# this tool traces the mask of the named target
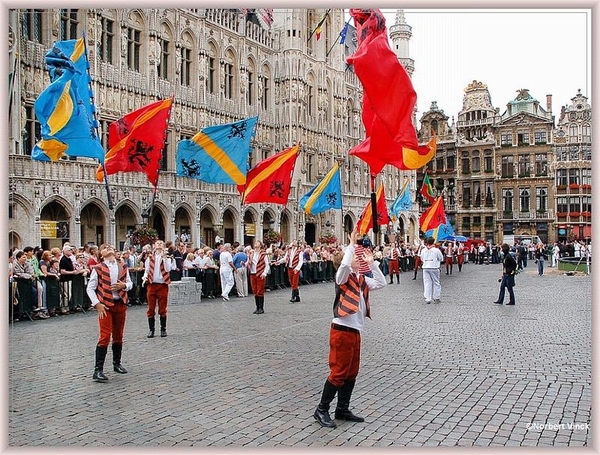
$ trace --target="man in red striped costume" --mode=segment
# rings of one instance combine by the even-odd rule
[[[288,277],[292,291],[290,302],[300,302],[299,289],[300,272],[304,263],[303,248],[300,247],[297,240],[293,240],[286,252],[282,261],[286,264],[287,267]]]
[[[392,242],[391,245],[388,258],[390,280],[389,284],[393,284],[393,279],[394,273],[397,277],[397,281],[399,285],[400,281],[399,258],[401,253],[396,243],[397,242]]]
[[[338,398],[335,413],[336,419],[358,422],[364,422],[363,418],[352,413],[349,408],[350,401],[356,378],[359,370],[360,358],[361,333],[366,317],[370,317],[369,291],[386,287],[386,280],[370,249],[364,248],[362,256],[374,277],[369,277],[359,272],[359,258],[356,246],[357,234],[354,230],[349,237],[350,243],[346,248],[341,264],[336,273],[336,296],[333,309],[334,316],[330,330],[330,343],[329,362],[330,372],[323,389],[321,400],[314,413],[314,417],[321,426],[335,428],[336,424],[329,415],[330,404],[337,392]]]
[[[93,308],[97,309],[100,335],[96,348],[95,363],[93,378],[96,382],[106,382],[108,379],[103,372],[103,368],[109,344],[112,336],[113,366],[114,371],[121,374],[128,372],[121,364],[122,347],[128,297],[128,292],[133,286],[127,267],[123,262],[116,259],[114,247],[107,245],[103,245],[100,251],[103,261],[92,269],[86,290]]]
[[[160,337],[166,337],[167,307],[170,278],[170,271],[176,268],[175,259],[167,254],[163,240],[157,240],[154,244],[154,252],[145,260],[145,272],[143,278],[143,282],[148,281],[147,292],[147,305],[148,303],[147,315],[149,326],[148,338],[154,337],[155,327],[155,317],[157,303],[160,322]]]
[[[254,250],[250,252],[247,266],[249,270],[251,287],[255,298],[256,309],[252,314],[264,314],[264,296],[266,277],[270,270],[269,258],[266,252],[264,244],[260,240],[256,240],[254,244]]]

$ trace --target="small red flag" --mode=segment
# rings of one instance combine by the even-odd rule
[[[238,191],[243,192],[242,203],[244,204],[265,202],[266,203],[287,204],[289,195],[294,167],[299,150],[299,145],[295,145],[276,154],[260,162],[248,172],[245,187],[238,187]]]
[[[377,218],[378,226],[387,225],[390,220],[385,200],[385,196],[383,184],[380,184],[376,192]],[[371,202],[369,201],[364,209],[357,222],[355,229],[359,235],[363,235],[369,231],[373,227],[372,208]]]
[[[169,99],[155,102],[130,113],[109,125],[109,149],[105,157],[105,165],[106,173],[110,175],[120,172],[145,172],[150,183],[156,187],[169,116],[173,99]],[[101,183],[104,179],[104,174],[102,166],[98,166],[96,177]]]

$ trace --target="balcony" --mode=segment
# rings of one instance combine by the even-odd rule
[[[505,211],[498,211],[496,217],[497,220],[527,220],[531,221],[540,220],[554,220],[554,210],[548,210],[541,212],[535,211],[531,212]]]

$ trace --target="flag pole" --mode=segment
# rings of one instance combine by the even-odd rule
[[[316,31],[324,22],[326,18],[331,10],[329,7],[323,17],[319,22],[315,28],[316,29],[313,29],[307,40],[307,45],[310,41],[310,40]]]
[[[86,68],[88,75],[88,87],[90,92],[93,120],[94,129],[98,138],[100,138],[99,129],[99,123],[97,119],[97,115],[95,103],[95,99],[93,89],[91,82],[90,65],[88,57],[87,44],[86,33],[82,31],[82,36],[84,41],[86,64]],[[114,205],[111,194],[108,181],[107,173],[104,160],[102,160],[101,164],[103,172],[104,182],[107,195],[107,199],[109,210],[114,210]]]
[[[371,201],[372,215],[373,225],[372,229],[375,236],[375,241],[374,246],[377,246],[378,242],[377,241],[379,230],[378,222],[377,215],[378,217],[377,210],[377,199],[375,187],[375,181],[376,175],[371,173],[370,175],[371,179]]]
[[[330,53],[333,49],[341,37],[343,32],[345,31],[347,32],[346,28],[347,28],[351,19],[350,17],[347,22],[345,24],[343,30],[342,28],[342,32],[339,33],[335,41],[326,54],[326,57],[328,57]]]

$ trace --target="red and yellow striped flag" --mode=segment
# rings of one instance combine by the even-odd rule
[[[441,225],[446,223],[446,216],[443,203],[443,199],[440,195],[434,202],[431,207],[424,211],[420,218],[420,230],[423,232],[433,229]]]
[[[260,162],[248,172],[245,188],[237,187],[243,193],[242,202],[243,204],[267,202],[285,205],[287,203],[291,185],[292,176],[300,145],[298,144],[282,151]]]
[[[386,204],[383,184],[380,184],[376,192],[377,220],[378,226],[387,225],[389,222],[389,216]],[[373,226],[373,214],[371,202],[370,200],[364,209],[357,222],[355,229],[361,236],[367,233]]]

